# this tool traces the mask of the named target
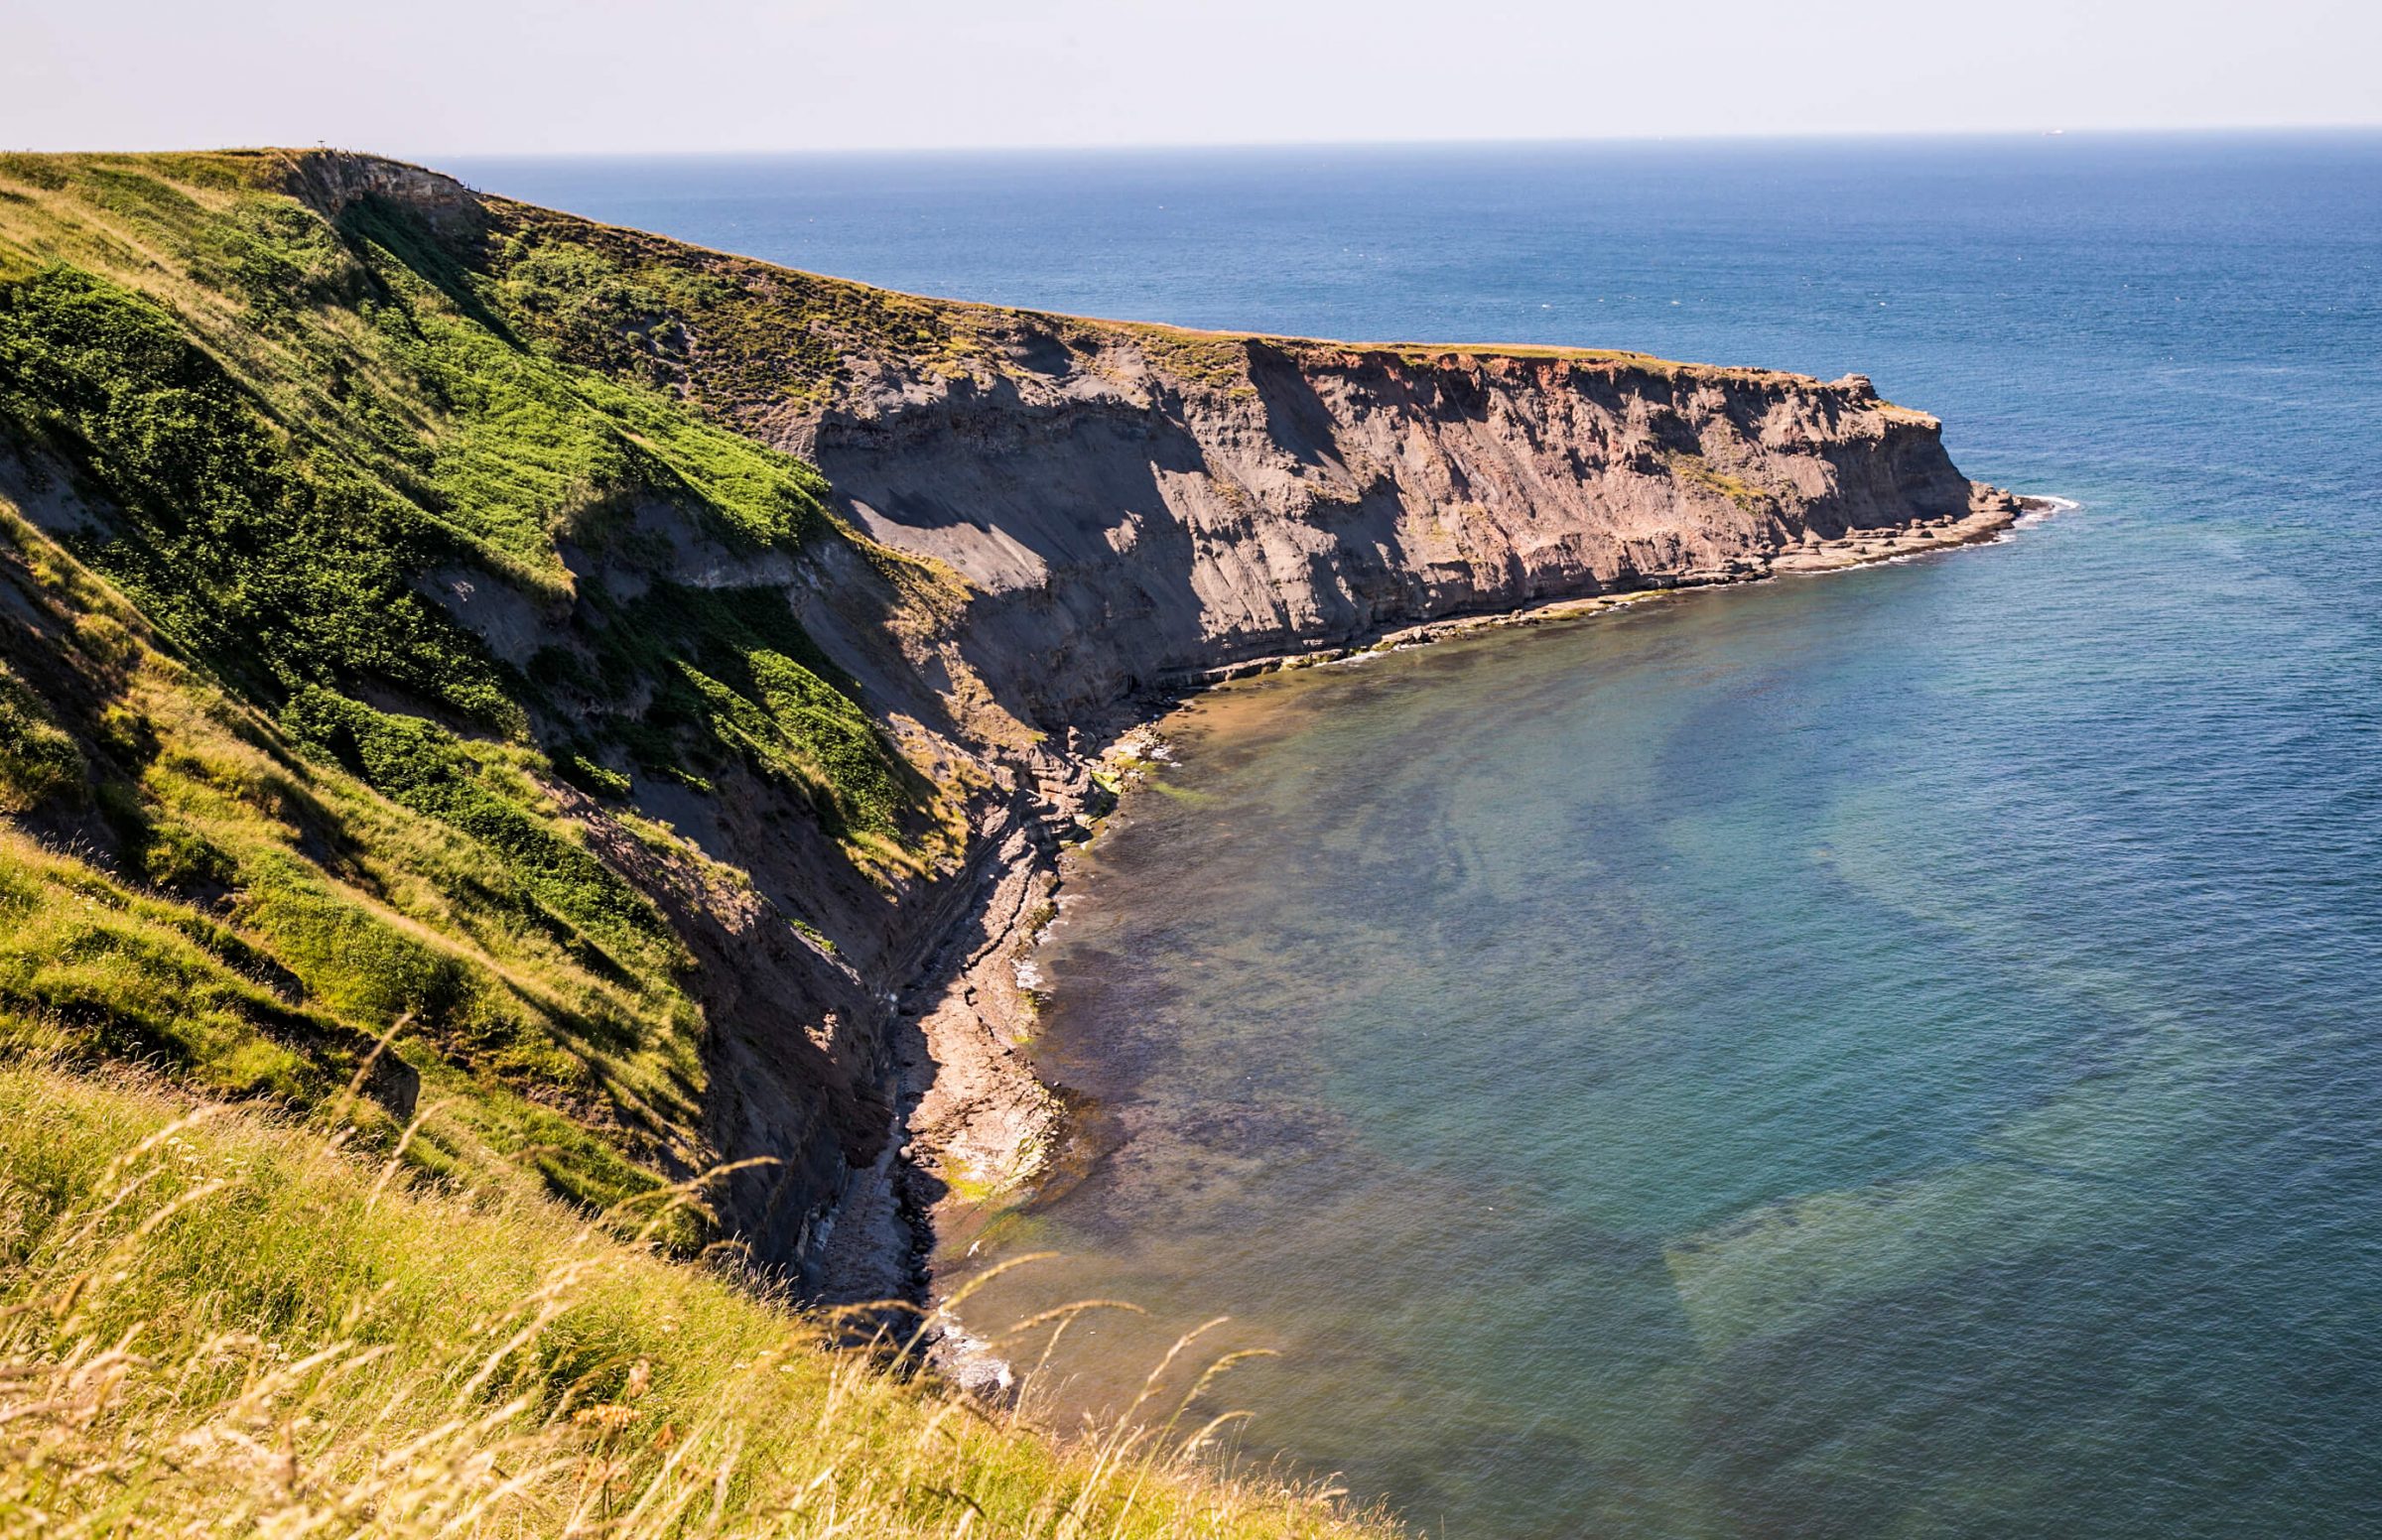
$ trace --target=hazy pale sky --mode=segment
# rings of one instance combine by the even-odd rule
[[[160,148],[318,141],[419,157],[463,153],[1562,138],[2382,123],[2382,4],[2374,0],[2017,0],[1934,4],[1500,0],[410,0],[365,6],[318,0],[0,0],[0,148]]]

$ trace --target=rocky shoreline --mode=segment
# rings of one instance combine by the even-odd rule
[[[1979,486],[1965,515],[1806,542],[1772,559],[1660,577],[1636,589],[1579,595],[1509,609],[1393,627],[1352,642],[1241,662],[1181,678],[1123,711],[1111,729],[1037,764],[1036,785],[1011,803],[984,832],[989,857],[974,878],[981,895],[897,1001],[902,1024],[895,1137],[848,1191],[826,1252],[829,1299],[842,1302],[898,1299],[929,1310],[937,1368],[973,1391],[998,1399],[1014,1388],[1006,1362],[944,1309],[939,1275],[967,1258],[992,1220],[1033,1197],[1071,1133],[1064,1098],[1037,1076],[1027,1052],[1039,1007],[1032,954],[1055,915],[1065,849],[1083,840],[1164,743],[1155,725],[1168,711],[1202,690],[1263,674],[1336,663],[1494,630],[1548,625],[1650,602],[1683,590],[1836,572],[2001,540],[2023,518],[2052,511],[2057,503]]]

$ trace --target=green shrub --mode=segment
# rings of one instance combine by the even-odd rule
[[[318,687],[294,695],[281,717],[293,738],[331,757],[392,800],[484,842],[534,899],[554,916],[610,942],[636,936],[658,941],[668,935],[666,924],[651,904],[584,846],[498,790],[453,734],[422,718],[385,713]]]
[[[612,608],[598,637],[605,686],[624,695],[646,680],[659,683],[646,731],[622,736],[641,764],[661,774],[688,774],[677,762],[682,738],[692,738],[696,754],[728,749],[757,772],[808,794],[832,833],[898,836],[903,821],[922,801],[925,788],[857,704],[859,688],[809,640],[779,592],[768,588],[705,589],[660,582],[634,603]]]
[[[86,540],[79,554],[126,586],[151,616],[222,674],[271,699],[307,683],[389,686],[495,727],[518,731],[523,718],[481,648],[412,587],[411,577],[440,558],[436,540],[399,504],[329,462],[300,459],[256,404],[157,304],[84,272],[56,267],[0,286],[0,421],[61,452],[92,479],[128,522],[120,533]]]

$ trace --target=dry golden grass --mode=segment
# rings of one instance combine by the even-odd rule
[[[834,1347],[828,1327],[704,1270],[663,1262],[543,1201],[425,1190],[299,1127],[189,1099],[130,1071],[91,1077],[21,1063],[0,1074],[0,1537],[198,1533],[417,1537],[456,1535],[1046,1537],[1389,1535],[1386,1520],[1348,1513],[1312,1486],[1219,1472],[1213,1443],[1230,1422],[1207,1403],[1227,1358],[1203,1363],[1187,1341],[1155,1374],[1128,1421],[1067,1447],[930,1382],[889,1374],[868,1353]]]

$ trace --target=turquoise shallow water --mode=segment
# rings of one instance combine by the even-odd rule
[[[2355,1536],[2382,1530],[2382,140],[2358,137],[529,165],[465,167],[500,190],[826,270],[926,290],[1110,314],[1347,335],[1507,336],[1874,375],[1886,394],[1940,413],[1965,470],[2080,504],[1999,546],[1847,575],[1693,595],[1584,625],[1501,635],[1210,696],[1178,722],[1179,761],[1085,865],[1044,965],[1057,991],[1041,1047],[1051,1072],[1096,1099],[1105,1155],[1001,1243],[1066,1251],[993,1297],[999,1311],[1118,1294],[1154,1313],[1078,1327],[1063,1366],[1095,1401],[1183,1324],[1230,1313],[1215,1341],[1286,1353],[1237,1371],[1227,1400],[1257,1413],[1248,1435],[1452,1535]]]

